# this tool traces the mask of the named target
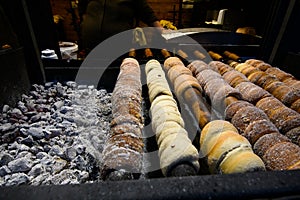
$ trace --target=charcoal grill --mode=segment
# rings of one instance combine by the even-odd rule
[[[30,186],[0,187],[0,199],[300,199],[300,170],[294,171],[278,171],[256,172],[241,174],[221,175],[204,175],[181,177],[162,177],[159,172],[155,172],[146,179],[119,181],[109,181],[91,184],[73,185]],[[61,60],[43,60],[48,81],[64,81],[73,80],[82,61],[76,60],[67,61]],[[228,45],[219,44],[215,45],[205,43],[204,47],[208,50],[213,50],[220,51],[224,49],[238,52],[238,48],[247,57],[255,57],[255,51],[257,48],[257,40],[251,39],[251,44],[242,42],[235,40],[236,44],[232,48]],[[114,87],[119,70],[120,63],[126,55],[122,55],[112,63],[107,68],[103,69],[104,75],[99,83],[98,88],[104,88],[111,92]],[[170,42],[171,45],[181,43],[173,50],[182,49],[190,55],[189,50],[193,48],[193,44],[184,44],[179,42],[180,38]],[[148,59],[143,54],[144,49],[137,50],[137,59],[141,64],[145,64]],[[152,49],[154,57],[162,64],[164,59],[159,49]],[[195,38],[201,38],[201,34],[196,34]],[[147,95],[147,91],[143,91],[143,96]]]

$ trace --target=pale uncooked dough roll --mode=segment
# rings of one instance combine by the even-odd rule
[[[181,129],[182,127],[181,125],[174,121],[168,121],[164,122],[160,124],[158,126],[157,125],[155,130],[154,130],[156,138],[158,139],[162,134],[165,130],[174,129]]]
[[[154,131],[158,145],[160,164],[161,170],[164,176],[170,176],[173,170],[178,166],[182,166],[188,164],[193,170],[195,175],[198,171],[200,167],[198,160],[198,151],[193,145],[189,137],[187,132],[184,128],[184,121],[178,109],[177,103],[174,99],[163,70],[159,62],[158,61],[150,60],[146,65],[145,69],[147,77],[147,84],[151,105],[150,109],[152,120],[152,130]],[[168,69],[176,65],[172,61],[168,64],[166,61]],[[172,60],[178,63],[179,61],[175,59]],[[185,175],[182,171],[181,175]]]
[[[188,163],[193,167],[195,171],[198,171],[200,167],[198,160],[198,158],[199,158],[197,149],[193,146],[190,140],[186,135],[182,134],[177,134],[176,137],[168,138],[166,139],[168,143],[165,148],[161,148],[159,153],[160,157],[160,165],[162,169],[162,173],[166,175],[168,175],[173,168],[182,163]]]
[[[180,125],[176,123],[175,125],[174,123],[174,127],[170,128],[166,129],[168,128],[161,129],[163,130],[158,134],[156,136],[157,140],[157,144],[162,147],[162,142],[165,141],[165,137],[166,138],[170,135],[184,134],[188,136],[188,134],[186,130]]]
[[[159,125],[166,122],[171,121],[173,121],[177,123],[181,126],[184,127],[184,123],[185,124],[180,114],[181,113],[173,112],[169,112],[168,109],[164,109],[160,111],[162,112],[155,113],[157,114],[152,115],[152,126],[153,130],[156,130]]]
[[[147,74],[153,69],[157,69],[160,64],[157,60],[153,59],[152,59],[148,61],[146,66],[145,67],[145,73]]]
[[[174,95],[172,94],[171,90],[167,89],[167,87],[168,85],[164,83],[155,83],[151,84],[147,84],[150,86],[148,87],[149,93],[149,100],[152,101],[157,97],[161,95],[165,95],[172,96]]]
[[[176,101],[170,96],[164,95],[158,97],[151,103],[150,112],[151,110],[152,122],[152,129],[156,131],[157,133],[157,128],[162,122],[164,123],[169,121],[173,121],[177,123],[181,126],[184,127],[184,122],[178,109]]]
[[[178,109],[177,104],[172,101],[158,101],[160,102],[155,102],[155,104],[151,105],[150,109],[151,113],[151,115],[157,115],[163,112],[168,112],[180,115],[180,113]]]
[[[165,77],[165,73],[164,72],[161,68],[161,66],[159,62],[155,60],[151,60],[146,64],[145,69],[147,77],[147,84],[149,92],[149,99],[151,103],[157,96],[162,95],[167,95],[172,96],[172,92],[171,91],[168,83]]]
[[[164,105],[167,101],[168,105],[171,100],[171,103],[170,105],[176,105],[177,108],[177,103],[175,99],[174,100],[173,96],[169,95],[162,95],[157,97],[150,103],[154,105],[158,103],[163,104],[164,102]]]

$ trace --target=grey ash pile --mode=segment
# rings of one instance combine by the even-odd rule
[[[89,183],[94,182],[101,181],[99,177],[99,167],[102,161],[102,154],[103,148],[109,129],[109,124],[111,120],[111,94],[104,90],[97,90],[92,86],[78,85],[74,82],[56,83],[51,82],[44,85],[33,85],[31,90],[27,95],[23,94],[21,99],[14,108],[4,104],[0,117],[0,186],[29,185],[49,185]]]

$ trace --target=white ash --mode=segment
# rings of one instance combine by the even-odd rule
[[[78,85],[74,82],[70,81],[64,84],[50,82],[43,85],[32,84],[32,90],[27,94],[23,94],[21,99],[14,108],[7,105],[4,105],[0,114],[0,186],[29,185],[49,185],[90,183],[100,181],[99,170],[102,160],[102,154],[104,143],[109,131],[109,124],[111,120],[111,94],[104,90],[96,90],[94,86],[82,85]]]

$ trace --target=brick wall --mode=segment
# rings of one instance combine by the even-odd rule
[[[159,19],[161,19],[168,20],[172,22],[176,25],[178,22],[179,1],[180,0],[147,0],[148,3],[151,8],[152,6],[152,8]]]
[[[52,8],[52,11],[53,15],[59,15],[63,17],[62,25],[65,36],[63,39],[66,41],[78,41],[78,35],[73,24],[72,14],[70,12],[71,7],[70,2],[70,0],[50,0]],[[178,26],[179,18],[179,0],[147,0],[149,4],[154,11],[158,18],[171,21],[176,26]],[[184,11],[182,17],[182,21],[183,25],[187,24],[190,18],[190,12],[189,12]],[[143,26],[143,24],[140,25]]]
[[[180,25],[182,26],[178,28],[184,28],[190,24],[191,16],[191,10],[189,9],[182,9],[181,18],[181,24],[179,20],[180,13],[179,15],[180,5],[180,0],[147,0],[147,1],[154,11],[159,19],[169,20],[169,21],[173,22],[174,25],[178,27]]]
[[[65,36],[65,41],[69,41],[73,42],[78,41],[78,35],[75,29],[71,12],[71,7],[70,0],[50,0],[52,8],[52,11],[53,15],[60,15],[64,19],[62,22],[63,29]]]

